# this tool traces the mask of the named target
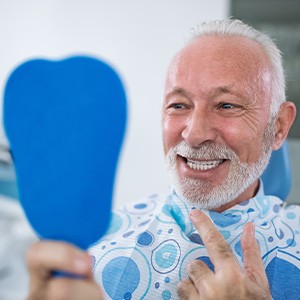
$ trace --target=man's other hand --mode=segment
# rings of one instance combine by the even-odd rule
[[[261,257],[259,246],[255,238],[254,227],[253,223],[247,223],[244,227],[241,241],[244,260],[244,269],[240,266],[225,239],[206,215],[198,210],[193,210],[190,215],[191,219],[200,235],[208,252],[210,258],[214,266],[214,272],[202,261],[196,260],[190,263],[188,267],[188,274],[190,279],[186,279],[180,282],[177,289],[178,295],[182,300],[193,299],[240,299],[271,299],[270,291],[268,282]]]
[[[60,242],[41,241],[35,244],[28,250],[28,267],[30,275],[30,288],[28,300],[53,300],[57,299],[62,300],[70,299],[75,300],[87,299],[92,300],[102,300],[103,298],[102,293],[100,288],[94,280],[92,270],[90,258],[88,254],[69,244]],[[57,271],[69,273],[77,275],[77,279],[75,278],[59,276],[53,276],[53,271]]]

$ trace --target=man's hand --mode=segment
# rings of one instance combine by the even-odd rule
[[[28,256],[28,265],[30,276],[30,291],[27,300],[48,300],[61,299],[84,300],[88,299],[95,300],[102,300],[103,298],[102,293],[100,288],[94,280],[91,267],[91,262],[88,253],[84,252],[69,244],[58,242],[51,242],[43,241],[35,244],[29,249]],[[53,275],[53,271],[58,271],[70,273],[75,275],[79,275],[78,279],[59,276],[55,277]]]
[[[214,267],[214,272],[210,270],[204,262],[197,260],[189,264],[188,268],[188,272],[190,279],[183,280],[178,285],[177,292],[181,300],[192,299],[231,299],[271,299],[268,281],[260,254],[259,246],[255,238],[253,223],[247,223],[244,227],[243,233],[241,241],[244,260],[244,270],[239,264],[225,240],[207,216],[198,210],[192,210],[190,216],[204,243]]]

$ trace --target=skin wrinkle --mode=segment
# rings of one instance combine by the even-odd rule
[[[249,90],[247,94],[252,97],[254,91],[256,95],[257,88],[264,86],[258,90],[263,91],[270,90],[269,84],[271,79],[271,71],[268,63],[269,60],[265,53],[261,51],[262,47],[258,44],[248,40],[249,39],[238,37],[224,37],[221,39],[228,40],[229,45],[234,43],[234,40],[238,39],[241,44],[241,38],[245,44],[250,43],[255,44],[257,48],[255,52],[260,51],[259,56],[247,50],[239,50],[238,54],[235,47],[230,48],[230,55],[227,61],[222,60],[222,58],[215,58],[221,55],[225,49],[221,48],[216,50],[212,50],[212,56],[215,51],[216,54],[210,64],[210,68],[214,70],[214,67],[218,61],[222,61],[223,65],[227,65],[231,66],[231,71],[235,71],[238,69],[244,69],[244,62],[250,59],[252,60],[251,68],[246,71],[256,74],[256,79],[253,77],[251,81],[247,84],[245,91]],[[169,71],[169,79],[173,80],[178,75],[178,71],[174,66],[181,60],[182,67],[186,70],[187,78],[190,78],[193,74],[193,72],[189,71],[190,67],[189,68],[188,62],[192,61],[193,59],[190,54],[184,51],[191,45],[198,41],[196,40],[189,44],[182,51],[177,54],[169,68],[168,73]],[[234,66],[230,65],[230,58],[234,58],[235,62]],[[211,49],[211,46],[203,46],[203,49]],[[207,42],[209,43],[211,37],[206,35]],[[203,85],[200,81],[196,83],[200,86]],[[270,95],[265,95],[265,98],[268,100]],[[182,58],[183,54],[187,57]],[[257,70],[262,70],[258,73]]]
[[[259,105],[259,104],[254,105],[253,101],[253,99],[251,104],[250,103],[249,105],[250,101],[249,99],[248,102],[245,106],[250,112],[248,112],[248,116],[246,113],[244,113],[245,117],[248,117],[249,119],[249,123],[247,124],[253,128],[251,129],[255,132],[257,129],[259,123],[260,125],[260,121],[258,118],[253,120],[253,116],[257,115],[254,113],[261,110],[261,108]],[[174,87],[176,88],[171,92],[168,94],[167,92],[166,100],[171,97],[169,96],[173,94],[175,95],[177,90],[178,95],[179,94],[182,95],[186,95],[189,93],[181,88]],[[256,96],[257,93],[253,91],[247,93],[247,94],[251,94]],[[186,98],[191,99],[195,98],[195,96],[189,96]],[[207,95],[202,96],[205,98],[211,98]],[[256,98],[254,102],[256,102],[257,104],[257,102]],[[250,97],[251,96],[247,97],[250,98]],[[267,98],[266,95],[265,98]],[[251,109],[250,106],[250,104],[251,105]],[[253,110],[253,114],[252,112]]]
[[[257,72],[257,76],[254,77],[247,81],[247,84],[245,89],[248,99],[251,99],[251,103],[248,105],[252,107],[246,107],[251,113],[244,114],[245,120],[248,124],[251,129],[254,133],[257,133],[257,127],[259,129],[260,119],[254,118],[261,109],[259,102],[258,104],[259,93],[264,99],[268,99],[267,100],[268,105],[264,105],[266,110],[266,115],[269,115],[271,120],[270,109],[269,110],[270,99],[269,84],[268,80],[270,77],[270,72],[267,67],[257,66],[258,70],[262,68],[261,72]],[[267,124],[266,128],[269,125]]]
[[[205,263],[199,260],[195,260],[188,264],[187,270],[189,275],[193,277],[200,273],[197,271],[201,268],[205,268],[205,270],[207,270],[208,267],[207,266]],[[194,280],[195,283],[197,283],[197,280]],[[203,273],[207,273],[207,271],[203,271],[205,272]]]
[[[231,202],[231,206],[252,197],[258,188],[258,178],[267,164],[272,150],[273,136],[274,129],[270,119],[268,106],[270,102],[269,91],[266,87],[270,74],[270,69],[266,62],[265,54],[256,43],[245,38],[239,37],[227,37],[223,39],[205,36],[193,41],[176,56],[170,66],[166,83],[162,122],[163,128],[164,149],[167,156],[167,163],[173,179],[175,190],[182,196],[194,204],[199,204],[200,208],[213,209],[224,207],[228,208],[227,203]],[[214,169],[219,170],[214,177],[215,183],[183,176],[182,171],[183,159],[179,160],[177,154],[170,151],[184,141],[188,147],[197,149],[207,142],[211,145],[226,146],[235,153],[235,159],[226,162]],[[231,103],[235,106],[228,110],[219,109],[219,103]],[[221,158],[217,155],[211,157],[212,160]],[[178,109],[173,106],[174,102],[179,104]]]
[[[223,237],[216,233],[214,228],[212,228],[212,229],[205,233],[203,237],[202,235],[202,238],[205,242],[206,247],[210,247],[210,245],[214,246],[218,249],[217,251],[223,258],[224,260],[224,262],[227,258],[232,260],[232,252],[228,245],[223,243]],[[218,266],[216,265],[215,267],[217,268]]]
[[[277,73],[278,71],[274,66],[274,61],[273,60],[277,61],[277,58],[275,57],[273,52],[269,53],[269,56],[265,53],[266,49],[264,49],[262,45],[260,45],[257,41],[256,45],[258,49],[260,49],[264,56],[265,64],[269,70],[267,78],[268,82],[266,86],[268,90],[270,96],[270,100],[271,105],[269,109],[271,113],[270,118],[276,116],[280,107],[280,104],[285,101],[285,95],[280,92],[278,96],[277,86],[279,78]],[[238,36],[230,35],[224,35],[221,33],[211,33],[205,34],[201,37],[217,37],[220,39],[226,39],[224,38],[231,39],[237,39],[242,36],[236,35]],[[194,32],[194,37],[190,40],[190,44],[191,43],[199,38],[198,33]],[[256,57],[254,54],[254,60]]]
[[[190,299],[191,296],[196,297],[198,296],[196,290],[196,289],[193,284],[189,279],[185,279],[181,281],[180,281],[177,286],[177,294],[181,300]]]

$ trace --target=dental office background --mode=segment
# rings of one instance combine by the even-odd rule
[[[258,28],[269,32],[277,39],[287,61],[288,88],[290,99],[296,102],[300,114],[300,12],[300,2],[296,0],[209,0],[165,0],[161,1],[139,0],[45,0],[41,1],[35,0],[0,0],[0,95],[0,116],[2,120],[2,102],[4,85],[11,71],[24,61],[34,58],[61,59],[68,56],[81,54],[94,56],[107,62],[115,68],[123,79],[128,99],[128,121],[125,141],[119,163],[115,185],[114,208],[152,193],[165,192],[169,185],[165,166],[161,138],[161,102],[166,71],[171,58],[184,44],[188,38],[192,28],[202,20],[220,19],[232,16],[241,18]],[[2,125],[0,128],[0,299],[24,299],[28,285],[25,263],[25,255],[27,247],[36,239],[25,219],[17,201],[17,194],[13,166],[7,149],[8,147]],[[299,115],[289,138],[293,171],[293,186],[288,202],[293,203],[300,202],[300,128]]]

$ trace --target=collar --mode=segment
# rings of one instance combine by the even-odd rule
[[[259,189],[256,195],[252,198],[236,205],[227,210],[220,213],[213,211],[200,209],[206,214],[207,214],[219,230],[226,228],[236,229],[243,226],[245,223],[250,222],[260,225],[265,221],[261,220],[271,217],[270,215],[278,214],[282,205],[282,201],[278,197],[264,195],[263,183],[260,179]],[[183,198],[176,194],[175,190],[171,190],[171,192],[168,196],[165,208],[168,210],[168,214],[172,216],[183,232],[188,236],[196,230],[189,217],[190,211],[196,208],[196,205],[191,204]]]
[[[265,196],[264,187],[264,186],[263,182],[261,178],[259,178],[259,187],[257,192],[255,196],[256,197],[261,197]]]

